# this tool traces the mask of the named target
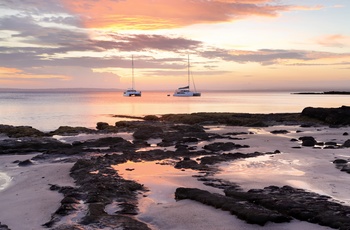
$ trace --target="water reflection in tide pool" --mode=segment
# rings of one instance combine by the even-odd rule
[[[252,158],[247,158],[243,160],[239,160],[231,162],[225,163],[220,164],[220,172],[216,173],[216,177],[235,182],[241,185],[244,189],[256,188],[260,188],[271,185],[283,186],[287,182],[286,179],[287,178],[294,181],[298,181],[301,177],[305,175],[305,172],[299,170],[294,167],[294,161],[290,162],[286,160],[282,160],[276,159],[276,157],[272,155],[265,155]]]
[[[176,188],[181,187],[192,187],[201,188],[206,187],[193,176],[198,174],[198,172],[190,169],[182,170],[174,168],[173,163],[169,161],[167,162],[163,161],[161,162],[157,161],[147,162],[133,162],[129,161],[126,163],[112,166],[116,171],[117,169],[119,175],[125,179],[137,181],[138,183],[142,184],[150,190],[147,196],[150,202],[159,203],[164,203],[175,202],[174,195]]]

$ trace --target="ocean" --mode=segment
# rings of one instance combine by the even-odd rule
[[[301,112],[303,108],[310,106],[317,107],[339,107],[343,105],[350,105],[350,95],[311,95],[293,94],[290,92],[236,92],[218,91],[202,92],[202,97],[195,97],[185,98],[172,96],[172,92],[158,92],[146,91],[142,93],[142,97],[124,97],[121,92],[110,90],[54,90],[18,90],[12,91],[0,90],[0,124],[16,125],[28,125],[33,127],[42,131],[51,131],[56,129],[60,126],[82,126],[91,128],[95,127],[97,122],[107,122],[111,125],[123,118],[115,118],[111,115],[117,115],[140,116],[152,114],[157,115],[173,113],[218,112],[251,113],[278,113]]]

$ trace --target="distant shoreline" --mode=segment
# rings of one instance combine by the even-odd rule
[[[303,92],[291,93],[294,94],[309,94],[324,95],[350,95],[350,91],[327,91],[323,92]]]

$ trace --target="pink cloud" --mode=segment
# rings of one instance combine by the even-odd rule
[[[323,46],[334,47],[343,47],[349,45],[350,45],[350,37],[339,34],[330,34],[332,35],[327,35],[316,39],[316,42],[321,45]]]
[[[243,1],[223,0],[201,1],[179,0],[174,1],[164,0],[126,0],[122,1],[110,0],[101,0],[97,1],[81,0],[74,1],[68,0],[62,0],[65,6],[72,12],[81,16],[86,27],[91,28],[99,28],[110,27],[132,29],[150,29],[173,28],[203,23],[215,23],[231,21],[253,16],[260,16],[273,17],[277,16],[279,12],[294,10],[297,6],[278,4],[274,1],[270,0],[251,0]]]

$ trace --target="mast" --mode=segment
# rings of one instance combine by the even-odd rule
[[[134,89],[134,67],[133,54],[132,57],[132,89]]]
[[[190,67],[189,54],[188,55],[188,87],[190,87]]]

